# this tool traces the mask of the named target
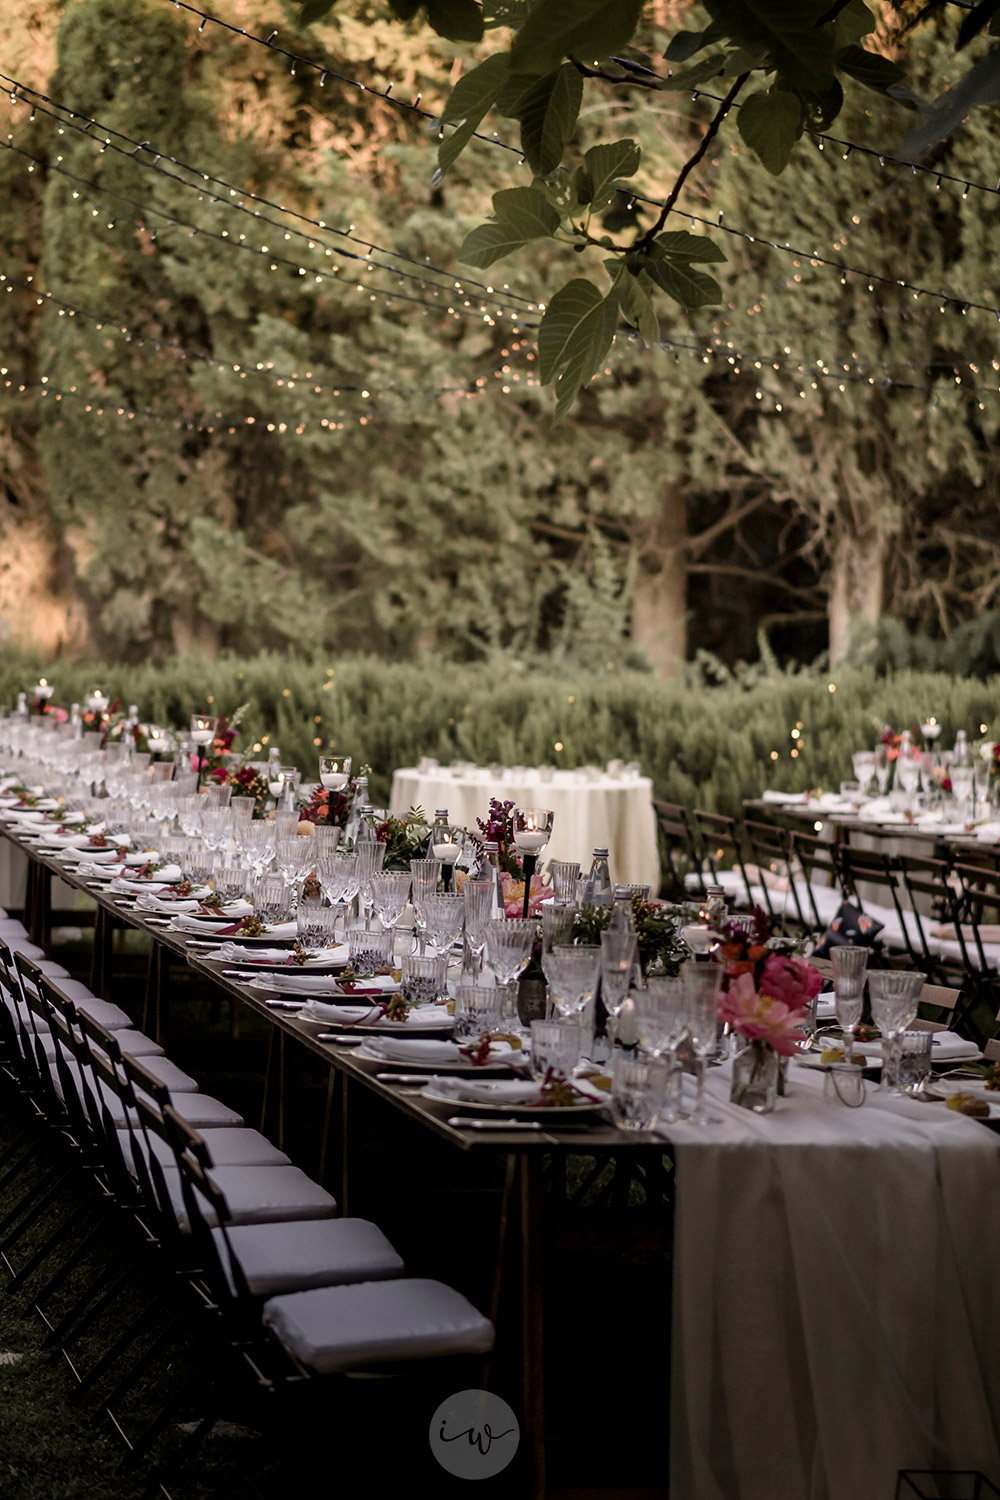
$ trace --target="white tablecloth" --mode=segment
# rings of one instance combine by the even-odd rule
[[[647,778],[617,779],[604,774],[596,781],[587,781],[578,771],[555,771],[551,781],[544,781],[531,769],[515,780],[509,771],[500,782],[486,769],[458,777],[442,769],[423,774],[411,767],[394,772],[390,810],[404,813],[410,806],[421,806],[430,818],[437,807],[447,807],[453,823],[476,831],[476,818],[485,820],[491,796],[524,807],[544,807],[554,812],[553,834],[542,860],[578,860],[584,874],[589,870],[594,847],[608,847],[612,881],[633,884],[649,884],[655,897],[659,884],[659,864],[651,781]]]
[[[1000,1236],[1000,1139],[978,1123],[916,1101],[881,1099],[870,1084],[867,1104],[855,1110],[822,1102],[822,1076],[793,1065],[790,1092],[770,1117],[758,1117],[728,1104],[728,1067],[709,1074],[713,1110],[723,1121],[711,1128],[669,1127],[677,1159],[670,1494],[693,1500],[890,1500],[900,1468],[980,1469],[1000,1481],[1000,1282],[995,1265]]]

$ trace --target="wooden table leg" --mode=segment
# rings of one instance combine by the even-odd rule
[[[164,1046],[166,1017],[163,1002],[164,990],[169,970],[169,950],[154,939],[152,944],[147,972],[146,990],[143,1009],[142,1029],[148,1032],[152,1026],[151,1036],[159,1044]]]
[[[341,1085],[341,1173],[339,1198],[341,1214],[346,1216],[348,1212],[349,1188],[349,1103],[350,1085],[346,1074],[342,1076]]]
[[[38,936],[36,940],[48,955],[51,951],[52,907],[52,872],[48,867],[40,864],[38,868],[38,913],[37,918]]]
[[[326,1171],[329,1137],[337,1091],[338,1081],[341,1076],[336,1068],[329,1066],[318,1167],[318,1180],[321,1186],[326,1186]]]
[[[272,1072],[275,1062],[277,1049],[275,1044],[277,1031],[277,1027],[271,1026],[268,1029],[268,1040],[267,1053],[264,1072],[264,1080],[261,1111],[260,1130],[262,1134],[267,1135],[267,1117],[270,1094]]]
[[[521,1234],[522,1303],[522,1350],[523,1372],[522,1395],[522,1434],[527,1447],[531,1473],[531,1493],[534,1500],[544,1500],[546,1489],[544,1384],[544,1273],[543,1198],[541,1174],[541,1159],[536,1153],[523,1153],[519,1159]]]

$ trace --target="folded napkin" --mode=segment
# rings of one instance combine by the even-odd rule
[[[44,811],[38,810],[21,810],[12,808],[1,815],[5,820],[14,824],[43,824],[46,820]]]
[[[1000,945],[1000,925],[992,924],[982,924],[978,929],[981,940],[985,945]],[[957,937],[954,926],[948,925],[941,925],[931,929],[930,936],[938,940],[947,941],[956,941]],[[961,929],[963,938],[969,944],[975,944],[975,929],[969,925],[963,924]]]
[[[422,1064],[470,1066],[468,1054],[458,1042],[429,1038],[412,1038],[400,1036],[376,1036],[365,1042],[366,1051],[385,1061]],[[522,1064],[527,1062],[524,1052],[513,1049],[507,1042],[497,1042],[490,1045],[489,1063]]]
[[[292,993],[349,995],[351,990],[345,990],[343,981],[338,976],[281,971],[282,972],[253,980],[255,985],[285,993]],[[363,993],[370,991],[387,995],[398,993],[401,987],[399,982],[388,976],[375,976],[357,982]]]
[[[975,830],[975,836],[978,840],[991,843],[1000,842],[1000,823],[994,822],[987,822],[977,826]]]
[[[63,834],[54,833],[44,836],[39,840],[39,844],[44,847],[49,847],[57,849],[84,848],[89,844],[89,835],[84,833],[72,834]]]
[[[972,1042],[949,1031],[933,1033],[931,1048],[933,1061],[940,1061],[977,1058],[980,1054],[980,1049]],[[882,1059],[882,1041],[868,1042],[855,1041],[853,1050],[867,1057]]]
[[[382,1015],[381,1005],[336,1005],[308,999],[299,1013],[299,1018],[330,1024],[349,1026],[380,1020]],[[252,982],[257,987],[264,987],[261,980],[256,979]]]
[[[164,914],[195,913],[201,909],[201,902],[194,898],[171,900],[168,895],[161,895],[151,891],[150,887],[144,885],[135,905],[137,911]],[[168,893],[169,887],[162,887],[161,890]],[[116,888],[119,882],[114,882],[112,889]]]
[[[142,864],[130,864],[127,860],[123,875],[127,878],[141,890],[146,887],[149,882],[160,885],[169,885],[181,882],[183,875],[179,865],[172,863],[166,863],[159,869],[153,872],[149,879],[135,877],[135,869],[142,869]]]
[[[366,1007],[350,1003],[350,996],[344,995],[342,1005],[309,998],[299,1013],[299,1018],[329,1024],[348,1025],[377,1022],[381,1025],[395,1026],[401,1031],[408,1028],[413,1030],[424,1029],[447,1031],[453,1028],[453,1019],[442,1007],[430,1006],[419,1006],[412,1009],[407,1022],[386,1022],[383,1017],[380,1004],[370,1002]],[[261,979],[253,981],[255,987],[267,988]]]
[[[365,1044],[367,1051],[387,1061],[441,1065],[461,1065],[468,1062],[467,1055],[456,1042],[429,1038],[413,1038],[390,1036],[371,1037]]]
[[[150,880],[136,881],[120,876],[115,876],[110,883],[109,890],[116,894],[130,894],[157,893],[170,889],[168,885],[157,880]]]
[[[152,893],[146,888],[136,902],[137,909],[169,914],[199,911],[203,900],[211,894],[211,888],[206,885],[194,887],[187,897],[181,897],[176,894],[176,888],[171,888],[160,894]]]
[[[77,867],[76,874],[83,879],[110,879],[121,876],[125,867],[115,856],[108,860],[83,859]]]
[[[809,801],[807,793],[789,793],[770,790],[765,790],[762,795],[761,801],[773,804],[804,805]]]
[[[238,936],[235,930],[238,925],[238,920],[225,916],[217,920],[193,917],[183,914],[178,914],[171,923],[172,930],[199,934],[203,936]],[[294,940],[297,936],[297,926],[295,922],[286,922],[267,928],[263,936],[278,941],[286,939]]]
[[[435,1076],[427,1082],[435,1093],[462,1102],[517,1107],[542,1107],[541,1080],[481,1080],[464,1077],[445,1077]],[[605,1104],[609,1096],[585,1079],[575,1077],[571,1082],[579,1095],[578,1105]]]
[[[291,963],[290,951],[287,947],[281,948],[253,947],[236,941],[228,941],[221,944],[217,952],[219,960],[227,963],[240,962],[253,964],[276,963]],[[341,945],[323,950],[313,955],[312,961],[318,966],[347,965],[350,957],[348,945]]]
[[[821,995],[817,997],[816,1016],[817,1021],[835,1019],[836,1015],[836,997],[832,995]]]
[[[152,861],[157,861],[159,858],[159,851],[154,849],[146,849],[144,850],[127,853],[124,857],[124,863],[131,866],[139,866]]]
[[[72,826],[84,822],[86,816],[81,812],[71,812],[64,815],[62,821],[65,826]]]

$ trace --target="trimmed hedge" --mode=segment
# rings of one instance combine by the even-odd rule
[[[282,760],[299,765],[308,779],[316,779],[317,738],[371,766],[374,800],[386,801],[393,770],[429,754],[446,763],[454,759],[568,767],[614,759],[639,760],[660,798],[733,814],[767,785],[784,789],[833,788],[852,775],[850,753],[873,745],[880,725],[915,726],[932,713],[945,726],[940,745],[949,746],[960,727],[977,740],[983,725],[1000,739],[1000,676],[984,681],[911,671],[880,677],[870,668],[846,668],[831,674],[774,672],[749,687],[733,682],[711,687],[687,681],[659,682],[648,674],[621,672],[598,675],[517,675],[486,666],[425,665],[353,657],[336,663],[271,653],[209,661],[201,656],[180,657],[162,666],[78,665],[7,654],[0,658],[0,703],[10,704],[42,674],[55,684],[55,702],[67,706],[95,686],[138,707],[142,718],[180,725],[209,702],[220,713],[248,703],[240,746],[245,749],[266,735],[281,747]]]

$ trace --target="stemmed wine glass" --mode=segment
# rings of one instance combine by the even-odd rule
[[[342,906],[348,911],[358,891],[359,885],[359,877],[356,853],[339,853],[328,857],[321,857],[317,864],[317,875],[324,893],[335,908]],[[345,916],[345,929],[348,922]]]
[[[635,933],[625,928],[620,929],[610,928],[600,933],[601,949],[601,998],[608,1014],[609,1038],[614,1041],[617,1031],[617,1022],[623,1005],[628,995],[637,956],[637,938]]]
[[[880,742],[874,748],[874,772],[880,796],[884,797],[892,774],[893,763],[889,758],[889,747],[884,743]]]
[[[561,1017],[572,1019],[582,1017],[595,993],[601,969],[601,949],[596,945],[555,944],[548,952],[543,952],[542,965],[549,988],[549,996],[555,1009]]]
[[[664,975],[646,980],[646,988],[635,992],[636,1033],[640,1048],[656,1057],[666,1057],[668,1070],[667,1103],[659,1117],[672,1126],[680,1117],[680,1066],[677,1060],[677,1050],[686,1031],[688,1022],[687,997],[683,978],[672,979]]]
[[[871,750],[858,750],[851,757],[851,763],[854,768],[854,778],[860,783],[862,792],[867,792],[875,771],[875,752]]]
[[[830,949],[834,978],[836,1014],[843,1033],[844,1061],[850,1065],[853,1055],[854,1035],[862,1015],[864,989],[869,950],[862,946],[844,945]]]
[[[464,898],[456,893],[433,893],[424,898],[423,913],[428,937],[439,954],[446,955],[461,931],[465,911]]]
[[[424,954],[426,939],[426,925],[424,915],[424,905],[427,897],[436,892],[442,866],[440,861],[431,859],[410,860],[410,866],[412,885],[412,900],[415,917],[415,931],[418,937],[420,955]]]
[[[494,887],[493,879],[468,879],[462,887],[466,946],[472,962],[472,972],[474,976],[481,972],[487,937],[487,929],[493,913]]]
[[[885,970],[869,973],[868,980],[873,1020],[882,1033],[883,1047],[882,1087],[892,1094],[899,1094],[898,1075],[902,1036],[916,1016],[919,996],[926,977],[920,972]]]
[[[376,839],[370,839],[359,842],[356,847],[357,867],[364,911],[365,930],[370,931],[374,898],[372,884],[374,876],[381,873],[388,845]]]
[[[302,847],[307,841],[296,837],[278,839],[276,843],[275,856],[277,868],[289,889],[293,888],[304,872],[309,862],[309,852]]]
[[[717,1122],[705,1111],[704,1092],[708,1055],[715,1049],[717,1038],[719,997],[725,970],[721,963],[688,961],[684,967],[686,1025],[695,1055],[697,1074],[697,1090],[695,1108],[689,1120],[692,1125],[701,1126]]]
[[[521,973],[529,962],[537,924],[531,919],[502,919],[490,921],[487,931],[486,944],[489,963],[495,974],[497,984],[503,987],[513,982]]]
[[[408,902],[411,883],[409,871],[396,872],[381,872],[373,876],[371,882],[374,910],[379,919],[383,930],[393,934],[393,938],[390,942],[390,960],[396,926]]]

